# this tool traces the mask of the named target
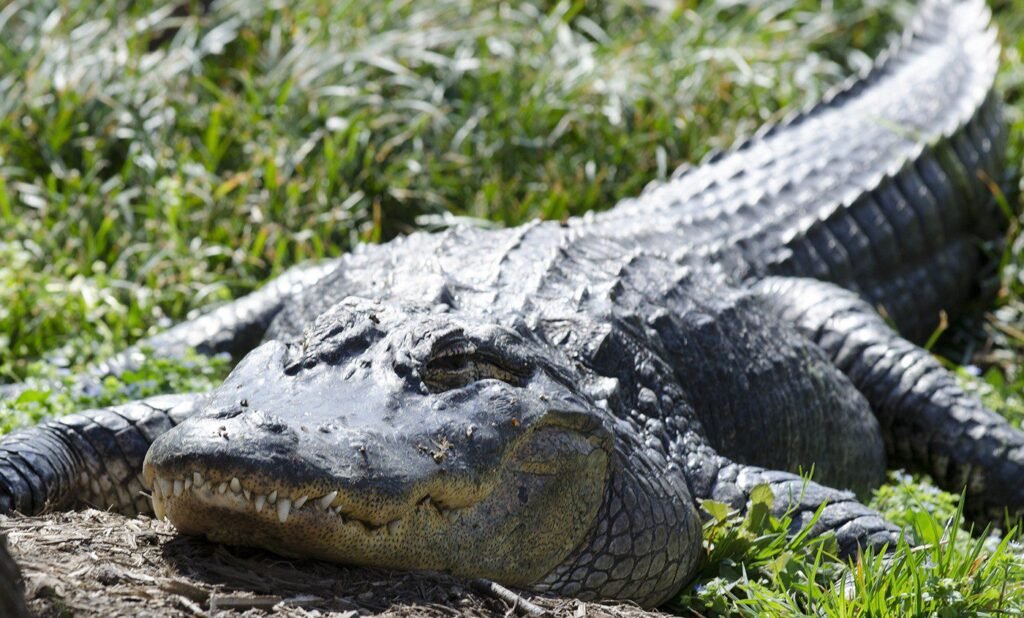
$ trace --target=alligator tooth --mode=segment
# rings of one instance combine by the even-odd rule
[[[161,477],[157,477],[157,483],[160,487],[160,493],[164,496],[168,496],[172,495],[173,485],[171,481],[167,479]]]
[[[338,495],[338,491],[334,490],[321,498],[317,500],[317,505],[321,510],[325,510],[329,508],[331,504]]]
[[[292,506],[296,509],[301,509],[302,507],[307,501],[309,497],[308,495],[304,495],[299,498],[295,500]]]
[[[230,487],[233,493],[241,493],[241,486],[239,481],[236,477],[232,477],[230,483]]]
[[[395,534],[397,531],[401,520],[393,520],[387,524],[387,530],[389,534]]]
[[[262,494],[257,494],[254,501],[255,511],[257,513],[261,512],[263,508],[266,501],[266,495]]]
[[[222,482],[218,487],[218,493],[222,495],[227,491],[228,487],[228,483],[226,482]]]
[[[201,488],[204,484],[204,480],[202,475],[198,472],[193,472],[193,486],[197,489]]]
[[[174,497],[180,497],[184,490],[184,486],[183,481],[179,479],[175,479],[173,482],[173,493]]]
[[[184,481],[183,487],[184,491],[190,491],[193,485],[193,480],[190,478],[186,478]]]
[[[165,519],[166,512],[165,511],[165,505],[158,492],[154,491],[152,498],[152,502],[154,513],[157,519],[161,520]]]
[[[282,498],[277,501],[277,512],[278,518],[281,523],[285,523],[289,516],[291,509],[291,500],[287,498]]]
[[[248,489],[243,489],[243,494],[247,501],[252,499],[251,498],[251,491]]]
[[[457,510],[451,509],[444,512],[445,517],[447,518],[449,522],[454,524],[459,518],[459,514]]]
[[[267,496],[267,501],[268,503],[272,504],[276,503],[277,499],[277,492],[276,490],[272,492]]]

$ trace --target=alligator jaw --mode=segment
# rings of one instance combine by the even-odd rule
[[[289,557],[314,558],[355,565],[448,572],[466,577],[487,577],[512,585],[528,586],[544,577],[580,544],[598,510],[610,470],[607,440],[568,428],[574,415],[554,414],[522,434],[483,474],[466,475],[432,462],[431,474],[411,475],[411,464],[386,476],[376,467],[373,485],[358,475],[350,477],[312,468],[310,457],[299,463],[297,451],[290,452],[291,471],[283,470],[281,461],[262,469],[244,456],[250,451],[242,447],[238,459],[227,456],[228,444],[193,441],[188,436],[205,435],[205,423],[196,418],[164,436],[184,435],[176,450],[153,445],[142,470],[145,484],[151,489],[154,512],[186,534],[201,535],[217,543],[261,547]],[[551,474],[554,465],[561,473]]]
[[[151,480],[154,511],[159,518],[165,518],[168,507],[188,505],[192,508],[223,509],[259,516],[272,523],[274,515],[279,523],[286,524],[291,516],[311,516],[320,517],[337,524],[352,524],[369,532],[393,532],[407,515],[419,509],[429,510],[450,522],[456,522],[465,508],[471,508],[473,504],[448,508],[428,494],[411,505],[406,505],[403,512],[398,516],[385,522],[370,518],[363,518],[353,510],[346,510],[345,490],[337,489],[321,495],[302,494],[276,489],[267,490],[265,485],[233,477],[228,480],[206,479],[199,471],[177,478],[155,474]]]
[[[153,507],[158,518],[171,518],[182,532],[205,535],[213,541],[244,545],[262,545],[284,555],[307,556],[358,564],[373,556],[373,565],[409,567],[404,561],[389,565],[390,546],[402,542],[415,530],[419,538],[457,525],[464,513],[473,508],[475,503],[451,508],[427,494],[418,500],[388,509],[390,519],[386,521],[356,514],[358,510],[346,501],[343,488],[316,495],[272,489],[265,483],[245,479],[212,477],[195,472],[177,477],[159,475],[149,467],[146,481],[151,485]],[[420,568],[446,568],[441,564],[422,564]],[[231,522],[228,526],[211,525],[211,522]]]

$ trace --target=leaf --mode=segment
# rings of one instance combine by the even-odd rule
[[[770,515],[772,506],[774,502],[774,495],[767,484],[762,484],[754,487],[751,492],[751,503],[745,523],[747,529],[756,534],[760,534],[769,528],[771,523],[771,519]]]
[[[944,534],[944,528],[935,518],[932,514],[926,511],[918,511],[913,514],[911,519],[916,533],[919,539],[925,544],[936,546],[942,542]]]
[[[47,390],[40,390],[28,389],[19,394],[15,402],[18,404],[31,403],[42,403],[48,400],[51,393]]]
[[[706,499],[701,501],[702,508],[717,522],[722,522],[726,520],[730,510],[728,505],[722,502]]]
[[[752,505],[762,505],[770,510],[774,504],[774,495],[769,485],[767,484],[760,484],[751,489],[750,498]]]

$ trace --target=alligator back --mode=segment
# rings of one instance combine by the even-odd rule
[[[761,131],[731,149],[587,222],[586,226],[610,235],[635,238],[637,243],[707,256],[743,279],[775,275],[805,276],[830,281],[857,292],[889,316],[907,337],[919,340],[929,335],[942,309],[954,312],[975,292],[973,281],[981,264],[980,240],[994,237],[1001,230],[991,190],[1003,164],[1005,133],[998,97],[992,92],[999,52],[987,7],[979,0],[956,1],[926,1],[902,40],[881,55],[868,73],[837,88],[817,104]]]
[[[997,236],[999,218],[986,182],[1000,175],[1005,137],[999,100],[992,91],[999,51],[983,0],[926,0],[906,35],[865,74],[830,93],[819,103],[737,144],[734,148],[601,214],[572,219],[564,227],[555,222],[537,222],[512,229],[485,231],[462,228],[439,234],[415,234],[381,246],[363,246],[315,285],[288,301],[267,332],[267,339],[295,337],[322,312],[349,295],[435,302],[447,294],[458,295],[460,304],[486,306],[507,295],[520,305],[537,290],[546,273],[560,273],[581,242],[613,240],[628,261],[632,248],[717,265],[740,283],[774,275],[808,277],[834,282],[861,295],[893,321],[906,337],[920,341],[930,334],[942,309],[954,314],[976,290],[974,282],[981,263],[980,239]]]

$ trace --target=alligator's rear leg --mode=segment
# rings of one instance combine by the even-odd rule
[[[968,515],[977,521],[1002,523],[1006,512],[1019,517],[1024,511],[1024,434],[963,390],[955,378],[927,352],[897,335],[868,304],[852,293],[830,284],[808,279],[770,278],[758,284],[757,289],[782,317],[794,323],[810,339],[817,343],[863,394],[876,413],[882,429],[890,465],[928,473],[942,488],[958,493],[966,487]]]
[[[0,440],[0,514],[16,511],[27,515],[82,506],[114,510],[130,515],[153,512],[150,500],[144,495],[141,474],[143,460],[152,441],[191,414],[203,395],[167,395],[67,416],[12,433]]]
[[[142,341],[122,352],[92,367],[76,379],[75,388],[85,389],[106,376],[117,375],[140,366],[147,355],[162,358],[181,358],[190,348],[207,355],[227,353],[237,360],[260,343],[270,323],[288,300],[314,284],[327,274],[337,269],[339,260],[332,260],[321,264],[296,266],[269,282],[257,291],[209,311],[193,319],[176,325],[163,332]],[[25,389],[21,384],[0,385],[0,400],[13,398]]]
[[[294,267],[257,290],[239,299],[216,308],[192,320],[184,322],[141,342],[124,353],[105,363],[99,369],[111,374],[120,369],[120,364],[131,363],[133,354],[137,355],[142,347],[149,348],[153,354],[164,357],[180,356],[185,350],[194,349],[204,354],[227,353],[238,360],[260,343],[269,325],[288,299],[292,298],[311,286],[338,267],[339,260],[333,260],[313,265],[304,264]]]

